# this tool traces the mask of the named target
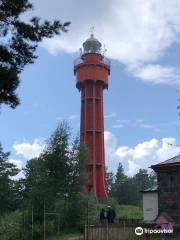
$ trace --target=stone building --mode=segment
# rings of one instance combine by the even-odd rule
[[[172,158],[161,163],[154,165],[150,167],[157,173],[158,191],[158,202],[159,214],[160,212],[164,212],[166,213],[173,219],[176,224],[180,225],[180,155],[177,156]]]

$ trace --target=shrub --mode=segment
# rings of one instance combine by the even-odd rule
[[[11,240],[16,240],[23,239],[23,216],[22,212],[18,211],[15,211],[15,212],[8,214],[4,216],[0,219],[0,239]]]

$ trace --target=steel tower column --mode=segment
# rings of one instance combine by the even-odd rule
[[[102,198],[107,198],[106,184],[105,175],[105,165],[104,142],[104,127],[103,104],[103,90],[108,87],[108,76],[110,73],[110,64],[109,60],[105,58],[101,53],[101,43],[97,40],[91,34],[91,38],[86,41],[83,45],[84,51],[80,59],[76,60],[74,68],[74,72],[76,77],[76,84],[77,88],[81,91],[81,113],[80,136],[80,140],[86,145],[90,160],[90,162],[86,168],[86,173],[88,179],[84,187],[84,191],[87,192],[89,188],[91,188],[95,197]]]

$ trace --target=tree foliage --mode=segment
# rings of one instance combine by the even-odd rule
[[[10,154],[9,152],[5,153],[0,143],[0,215],[2,215],[7,212],[14,210],[17,206],[16,203],[17,197],[16,192],[17,188],[16,181],[12,179],[15,175],[16,176],[19,171],[19,169],[12,163],[8,160],[8,158]]]
[[[140,205],[142,204],[142,194],[140,191],[144,190],[147,188],[154,186],[156,183],[156,176],[153,174],[148,174],[147,170],[143,169],[140,169],[138,173],[131,177],[125,175],[124,170],[121,164],[119,164],[116,175],[115,176],[112,184],[111,185],[110,196],[114,197],[118,202],[119,204]]]
[[[44,204],[47,212],[53,212],[61,216],[61,225],[64,227],[77,225],[77,217],[80,213],[80,207],[76,207],[82,204],[83,200],[81,201],[82,186],[85,179],[84,176],[84,166],[87,156],[84,147],[80,143],[78,138],[70,144],[70,130],[67,123],[64,122],[59,125],[50,138],[45,149],[39,157],[28,161],[25,170],[25,190],[24,194],[26,206],[34,206],[34,210],[39,217],[36,221],[41,221],[43,217],[43,208]]]
[[[68,22],[62,23],[56,20],[52,22],[48,21],[41,22],[39,17],[35,17],[31,18],[29,22],[25,22],[21,20],[21,15],[25,13],[30,10],[33,10],[33,5],[27,0],[0,0],[0,36],[1,40],[0,47],[0,104],[4,103],[10,105],[10,107],[15,108],[20,102],[20,101],[16,93],[16,90],[20,82],[19,75],[27,64],[32,64],[37,57],[35,54],[39,41],[40,42],[45,38],[51,38],[55,35],[57,35],[61,32],[66,32],[68,27],[70,23]]]
[[[0,220],[0,239],[13,240],[15,240],[24,239],[23,235],[23,231],[22,227],[23,217],[21,212],[19,211],[14,211],[16,212],[12,212],[6,215],[2,218]],[[27,237],[26,235],[26,239],[28,239]]]
[[[32,215],[34,220],[34,237],[40,238],[43,234],[44,211],[46,213],[47,235],[57,231],[58,225],[61,229],[72,228],[82,228],[86,222],[94,224],[99,222],[99,213],[102,207],[110,204],[115,210],[118,204],[140,205],[142,200],[142,195],[140,191],[155,185],[155,175],[147,173],[148,170],[140,169],[138,173],[131,177],[126,175],[121,164],[119,164],[116,174],[108,173],[107,178],[109,197],[108,201],[98,201],[90,193],[82,194],[82,187],[86,179],[84,175],[85,171],[85,165],[89,162],[85,148],[80,142],[78,138],[72,141],[70,127],[66,122],[61,122],[52,134],[47,143],[45,148],[42,152],[39,157],[29,160],[24,168],[25,178],[17,181],[12,179],[19,171],[15,165],[8,160],[10,153],[5,153],[0,144],[0,222],[5,230],[8,225],[8,221],[12,218],[12,222],[16,216],[18,221],[12,224],[8,231],[0,230],[0,236],[6,236],[10,237],[22,235],[26,239],[31,239],[32,221]]]

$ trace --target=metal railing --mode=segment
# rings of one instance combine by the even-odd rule
[[[83,63],[83,61],[81,57],[77,58],[74,60],[74,66],[76,66]],[[103,57],[101,63],[108,65],[110,68],[111,63],[109,59],[105,57]]]
[[[110,67],[111,63],[111,62],[108,58],[104,57],[103,56],[102,62]]]
[[[83,63],[83,60],[79,57],[80,58],[76,58],[74,61],[74,66],[78,65]]]

